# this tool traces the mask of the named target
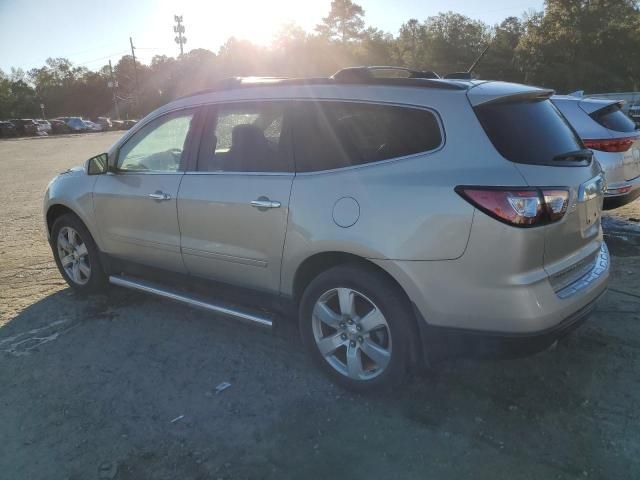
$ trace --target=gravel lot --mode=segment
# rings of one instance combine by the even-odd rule
[[[41,217],[42,192],[55,173],[106,149],[121,133],[116,132],[77,136],[0,141],[0,198],[3,208],[0,227],[0,479],[176,479],[261,478],[510,479],[640,478],[640,281],[640,201],[605,218],[608,242],[614,255],[611,288],[588,323],[555,348],[527,359],[504,361],[450,361],[420,375],[404,390],[388,396],[364,397],[345,393],[328,382],[310,365],[292,333],[267,332],[144,295],[119,289],[82,299],[69,290],[57,271],[45,240]],[[233,386],[218,395],[214,387],[226,380]]]

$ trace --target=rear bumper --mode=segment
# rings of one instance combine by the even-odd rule
[[[432,362],[447,358],[458,357],[491,358],[515,358],[534,354],[544,350],[550,346],[556,341],[566,336],[583,324],[594,310],[597,302],[604,295],[605,290],[587,304],[554,326],[540,331],[523,334],[516,334],[508,332],[489,332],[473,330],[437,327],[426,325],[421,333],[422,341],[428,360]]]
[[[627,204],[637,199],[640,195],[640,176],[630,181],[613,184],[608,185],[608,189],[605,195],[603,206],[605,210],[615,209]],[[614,193],[621,189],[625,189],[628,187],[630,188],[624,193]]]

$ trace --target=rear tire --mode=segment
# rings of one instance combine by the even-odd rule
[[[299,315],[300,331],[303,343],[314,361],[329,378],[346,389],[360,392],[389,389],[401,384],[405,378],[410,354],[413,315],[408,300],[400,288],[384,274],[374,269],[351,265],[342,265],[330,269],[317,276],[305,290],[300,304]]]
[[[54,221],[51,231],[51,244],[56,264],[65,281],[74,289],[83,293],[103,292],[107,284],[107,277],[102,266],[98,248],[85,225],[76,215],[68,213],[61,216]]]

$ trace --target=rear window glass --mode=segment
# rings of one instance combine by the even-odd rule
[[[536,101],[492,103],[475,107],[477,117],[494,146],[502,156],[513,162],[531,164],[551,164],[555,156],[584,148],[581,141],[565,119],[553,104],[548,100],[534,100]]]
[[[404,107],[345,102],[310,102],[301,104],[297,110],[298,118],[294,125],[296,171],[304,172],[326,170],[375,162],[430,151],[439,147],[442,142],[442,136],[438,121],[432,112],[420,109]]]
[[[611,130],[619,132],[632,132],[636,130],[636,125],[621,109],[619,105],[614,104],[605,108],[592,113],[590,116],[601,125]]]

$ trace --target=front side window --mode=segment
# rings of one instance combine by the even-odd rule
[[[283,133],[283,126],[285,122],[285,106],[279,103],[266,102],[261,104],[234,104],[218,106],[215,111],[215,117],[204,136],[199,155],[198,171],[223,172],[286,172],[290,170],[288,152]]]
[[[299,115],[294,124],[294,138],[296,171],[305,172],[326,170],[364,164],[436,150],[442,143],[442,134],[437,118],[431,111],[409,107],[347,102],[302,102],[297,110]]]
[[[182,112],[177,114],[170,114],[153,121],[134,134],[120,149],[117,166],[119,170],[131,172],[176,172],[180,169],[187,136],[194,116],[194,112]]]

